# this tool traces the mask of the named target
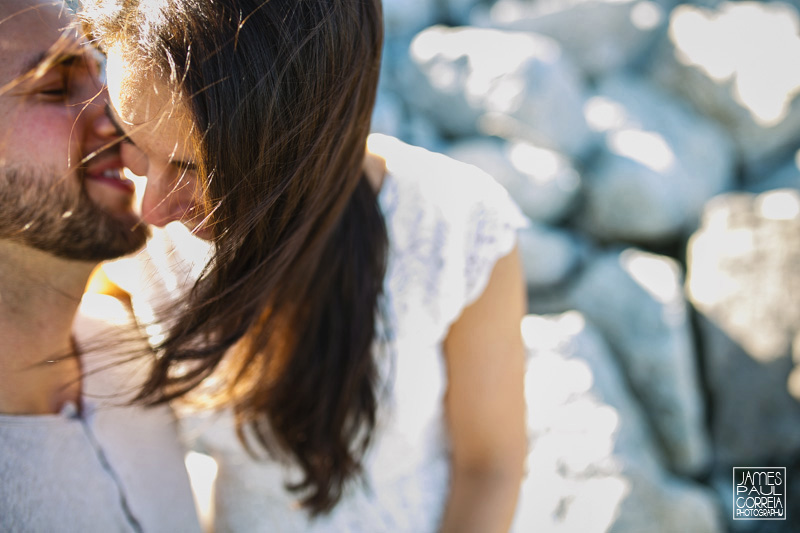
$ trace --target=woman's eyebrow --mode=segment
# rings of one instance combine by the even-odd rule
[[[106,103],[105,108],[105,112],[119,136],[124,138],[124,142],[127,142],[135,146],[137,146],[131,137],[126,133],[119,120],[116,114],[109,103]],[[181,160],[171,160],[170,164],[184,170],[193,171],[197,171],[198,167],[195,163]]]
[[[180,160],[173,160],[169,163],[183,170],[191,171],[196,172],[198,168],[196,164],[191,162]]]

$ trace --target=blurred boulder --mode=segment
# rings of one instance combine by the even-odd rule
[[[382,0],[384,26],[387,37],[393,38],[413,35],[426,27],[436,23],[439,15],[437,0]]]
[[[407,118],[401,129],[400,139],[412,145],[424,147],[435,152],[443,152],[447,144],[442,138],[441,134],[435,123],[422,113],[412,111],[407,116]]]
[[[522,258],[525,277],[528,287],[534,290],[559,284],[565,281],[569,275],[574,273],[585,254],[586,247],[572,234],[564,230],[550,227],[533,222],[528,228],[520,230],[518,236],[520,253]]]
[[[580,311],[600,330],[620,360],[621,366],[663,445],[671,468],[686,475],[702,473],[710,464],[710,445],[705,428],[705,408],[701,392],[695,352],[679,266],[674,260],[632,249],[620,252],[606,252],[591,260],[570,288],[567,299],[573,309]]]
[[[548,38],[526,33],[464,27],[454,28],[435,26],[422,31],[412,40],[405,75],[401,76],[406,102],[432,119],[443,132],[455,136],[468,136],[478,133],[524,139],[546,147],[559,150],[570,156],[582,154],[593,141],[582,113],[585,87],[577,71],[565,56],[556,42]]]
[[[472,11],[475,6],[480,3],[480,0],[382,0],[384,22],[386,34],[388,38],[403,37],[409,37],[429,26],[439,23],[455,26],[469,24]]]
[[[395,95],[389,91],[381,88],[377,92],[376,100],[371,119],[371,131],[396,137],[401,137],[404,118],[404,113],[402,101]]]
[[[459,26],[470,25],[471,17],[475,8],[481,4],[481,0],[439,0],[440,12],[440,19],[448,25]]]
[[[489,9],[475,14],[472,21],[474,25],[517,31],[529,31],[548,36],[558,41],[583,72],[590,76],[601,76],[621,69],[631,64],[646,51],[666,24],[667,15],[663,6],[657,2],[646,0],[499,0]]]
[[[763,194],[733,193],[719,196],[710,202],[704,215],[702,226],[689,242],[687,288],[690,300],[699,313],[706,375],[712,406],[711,428],[718,462],[727,465],[757,464],[770,458],[793,456],[800,447],[800,404],[791,394],[800,395],[800,384],[789,379],[794,363],[800,361],[800,245],[800,193],[795,190],[775,190]]]
[[[586,117],[590,126],[605,136],[605,143],[597,158],[586,172],[585,187],[585,209],[581,212],[582,224],[587,231],[603,240],[654,243],[674,239],[687,234],[697,226],[705,201],[732,186],[735,155],[732,141],[718,125],[692,112],[686,105],[646,82],[629,76],[615,76],[602,81],[595,95],[586,102]]]
[[[580,176],[567,158],[560,153],[522,141],[509,141],[493,138],[472,138],[455,143],[445,153],[458,160],[475,165],[491,175],[506,188],[525,214],[533,220],[545,223],[552,223],[564,219],[573,205],[580,189]]]
[[[557,531],[591,533],[639,533],[643,531],[670,533],[707,533],[723,531],[712,491],[672,475],[665,468],[658,448],[633,394],[629,390],[613,356],[596,330],[576,311],[557,316],[528,316],[523,320],[522,329],[529,357],[526,379],[530,446],[527,477],[523,484],[513,531],[519,533],[535,531]]]
[[[663,40],[656,55],[650,62],[653,77],[660,84],[688,99],[702,112],[723,124],[736,141],[743,162],[749,167],[757,167],[770,157],[791,148],[800,134],[800,103],[797,96],[800,91],[800,17],[796,8],[782,2],[720,2],[716,8],[682,5],[673,10],[670,18],[668,34]]]
[[[613,152],[613,147],[601,155],[586,172],[584,186],[586,202],[583,209],[579,214],[579,224],[583,230],[605,242],[621,240],[629,242],[656,243],[673,238],[681,233],[687,214],[682,197],[673,184],[659,170],[628,155]],[[629,141],[633,144],[649,143],[663,145],[663,140],[659,135],[642,132],[628,132],[614,136],[618,145]]]
[[[767,174],[765,178],[758,177],[752,177],[748,180],[744,188],[747,192],[758,193],[762,193],[770,190],[786,188],[796,189],[800,190],[800,151],[798,151],[792,159],[783,165],[775,172]]]

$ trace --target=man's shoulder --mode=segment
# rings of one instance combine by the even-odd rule
[[[139,329],[130,308],[118,299],[107,295],[87,293],[83,297],[73,324],[73,333],[76,345],[81,357],[84,396],[89,395],[96,397],[115,397],[115,402],[124,401],[132,397],[143,383],[153,359],[153,353],[146,339],[145,333]]]

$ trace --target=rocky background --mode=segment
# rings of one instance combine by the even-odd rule
[[[800,3],[756,2],[629,0],[384,0],[387,34],[384,69],[373,128],[479,166],[500,180],[534,223],[520,236],[532,312],[522,323],[530,358],[527,378],[532,447],[515,529],[521,532],[800,532],[800,229]],[[785,521],[732,521],[732,466],[786,466],[789,519]]]

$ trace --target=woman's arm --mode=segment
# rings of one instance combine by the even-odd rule
[[[441,533],[508,532],[515,511],[527,447],[525,424],[524,375],[524,351],[520,330],[520,321],[526,309],[526,296],[519,254],[516,248],[497,262],[485,291],[480,298],[468,307],[450,329],[444,345],[448,379],[448,388],[445,402],[449,429],[452,441],[452,471],[451,488],[441,528]]]

